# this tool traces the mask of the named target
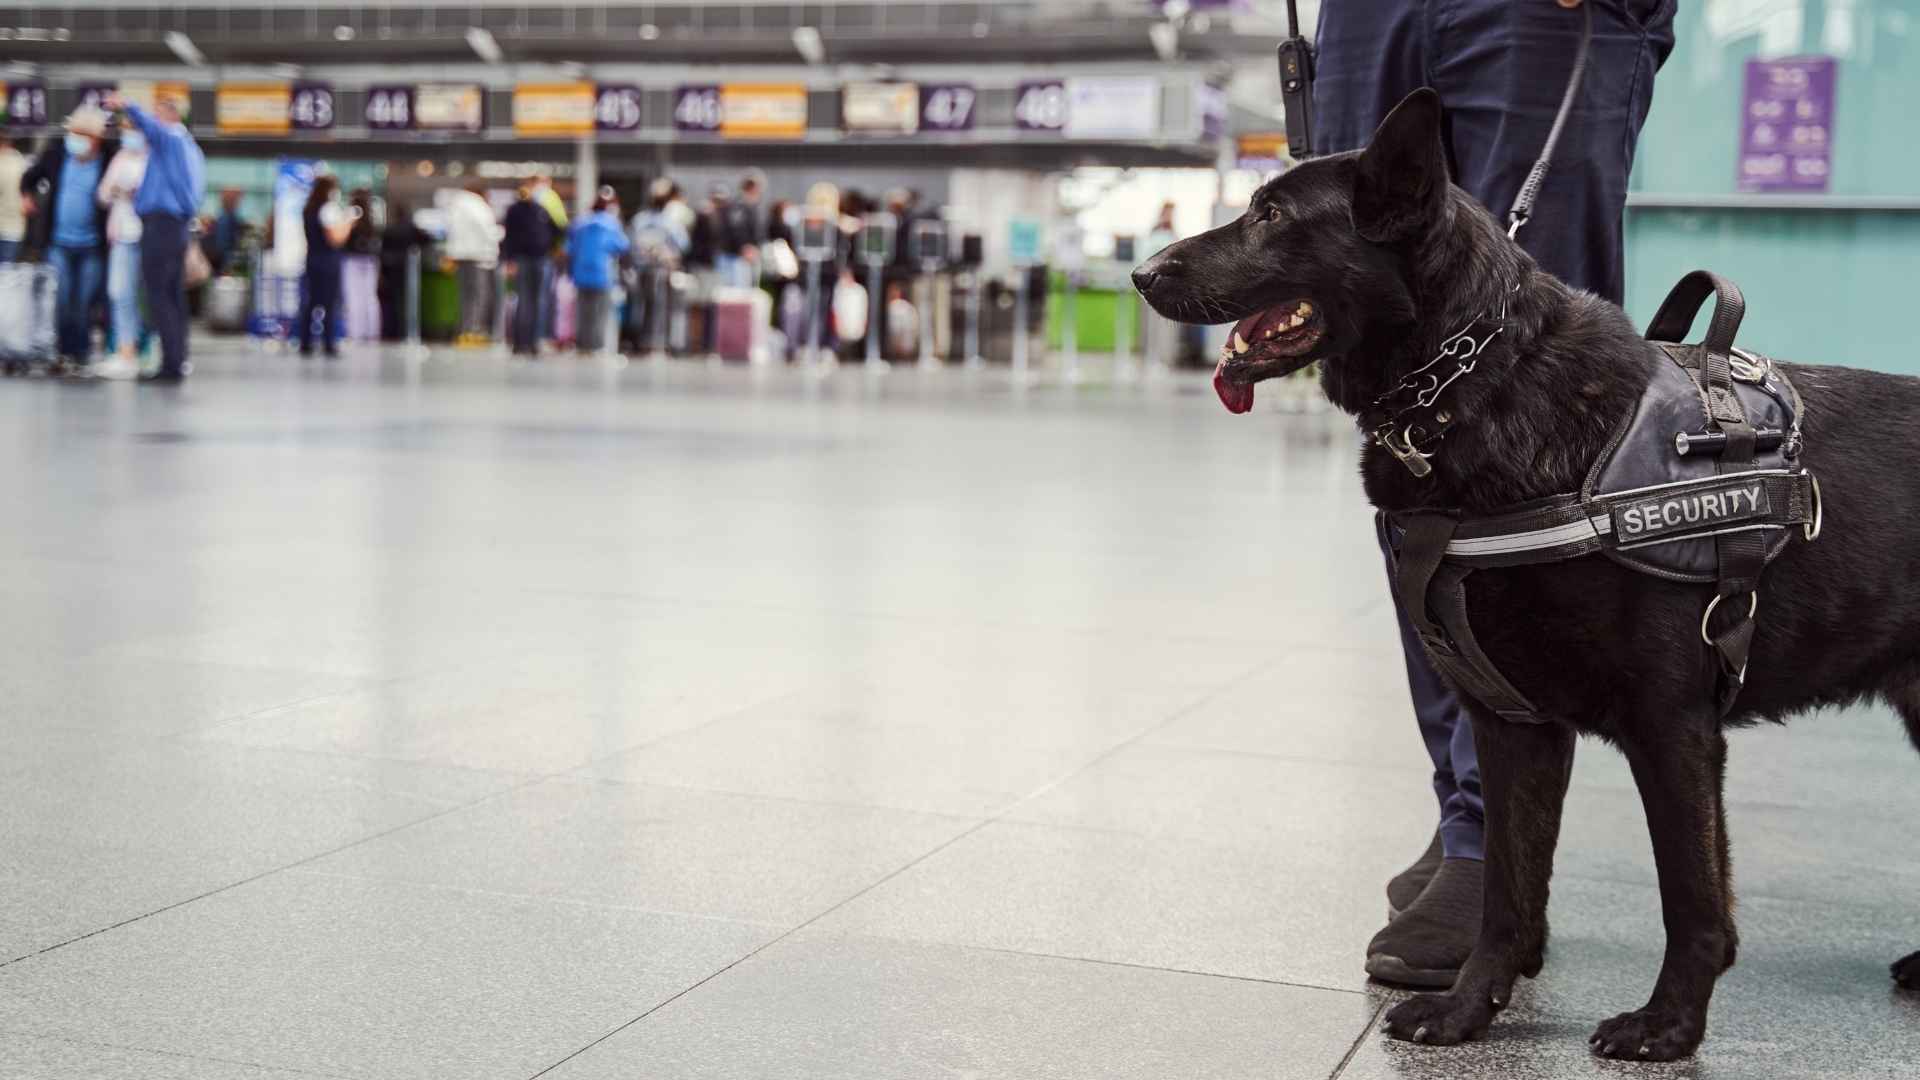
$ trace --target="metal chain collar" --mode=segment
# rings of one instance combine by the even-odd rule
[[[1436,453],[1454,418],[1445,410],[1437,411],[1429,421],[1434,430],[1410,421],[1409,415],[1432,407],[1452,384],[1475,370],[1480,354],[1506,329],[1507,301],[1504,297],[1496,313],[1479,316],[1443,341],[1433,358],[1374,400],[1370,412],[1379,419],[1371,427],[1370,437],[1406,466],[1415,477],[1425,477],[1433,472],[1429,458]],[[1518,291],[1517,284],[1507,297]],[[1408,398],[1403,405],[1396,399]]]

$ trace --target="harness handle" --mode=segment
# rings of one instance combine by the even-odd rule
[[[1691,327],[1702,304],[1711,296],[1715,301],[1715,309],[1704,344],[1708,350],[1725,357],[1731,354],[1736,333],[1744,315],[1744,297],[1736,284],[1712,271],[1702,269],[1689,272],[1671,290],[1648,325],[1645,336],[1650,341],[1681,342]]]
[[[1745,426],[1746,416],[1732,388],[1731,358],[1735,336],[1744,314],[1744,297],[1734,282],[1705,269],[1689,272],[1675,285],[1650,322],[1645,337],[1656,342],[1680,342],[1689,331],[1703,302],[1710,296],[1716,301],[1703,346],[1704,352],[1700,366],[1700,387],[1712,421],[1737,440],[1741,432],[1729,429],[1729,425]]]

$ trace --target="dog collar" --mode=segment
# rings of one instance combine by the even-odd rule
[[[1497,311],[1478,316],[1443,341],[1432,358],[1373,401],[1365,417],[1369,436],[1419,479],[1432,474],[1431,460],[1455,419],[1450,410],[1437,405],[1439,397],[1453,384],[1474,371],[1482,352],[1506,329],[1507,301],[1518,289],[1518,284],[1504,296]]]

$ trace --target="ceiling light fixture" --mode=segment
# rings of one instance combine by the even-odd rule
[[[206,57],[185,32],[175,30],[166,32],[163,39],[166,46],[183,63],[193,66],[205,66]]]
[[[810,65],[819,65],[824,63],[826,55],[823,40],[817,28],[810,26],[798,26],[792,32],[793,44],[804,61]]]
[[[489,31],[479,27],[470,27],[466,30],[465,38],[469,46],[479,59],[490,64],[500,63],[504,57],[503,51],[494,36]]]

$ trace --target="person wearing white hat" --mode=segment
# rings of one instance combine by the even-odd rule
[[[105,268],[105,237],[106,211],[94,197],[102,176],[118,148],[118,141],[106,139],[107,115],[95,106],[83,106],[68,117],[64,139],[48,148],[22,178],[23,205],[34,218],[28,244],[44,253],[57,274],[57,370],[85,375],[91,346],[91,314],[100,294]]]

